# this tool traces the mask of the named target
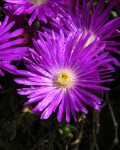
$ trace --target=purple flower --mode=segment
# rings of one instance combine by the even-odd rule
[[[86,104],[92,107],[97,110],[100,110],[100,105],[102,100],[95,95],[96,92],[103,92],[110,89],[105,87],[101,86],[101,83],[112,81],[110,74],[112,71],[103,66],[111,61],[111,59],[107,57],[110,54],[107,52],[105,52],[98,56],[98,55],[104,48],[106,44],[102,44],[97,50],[96,46],[99,42],[99,38],[96,38],[92,43],[85,47],[85,45],[91,34],[82,33],[78,30],[74,37],[71,33],[67,38],[67,40],[64,40],[64,35],[61,30],[60,34],[58,38],[52,30],[52,36],[44,32],[44,37],[40,34],[38,40],[33,40],[34,45],[36,49],[29,49],[30,53],[31,53],[31,57],[25,59],[25,63],[28,71],[22,70],[18,70],[18,74],[23,77],[19,78],[15,78],[15,82],[19,84],[23,84],[25,87],[21,89],[18,89],[18,93],[22,95],[27,95],[28,100],[24,105],[29,105],[34,103],[38,104],[33,108],[33,112],[41,113],[41,119],[47,119],[53,113],[58,109],[57,119],[60,123],[65,112],[66,116],[66,121],[70,123],[70,115],[72,115],[76,121],[76,113],[81,111],[86,114],[88,112],[86,108]],[[78,42],[76,42],[80,34],[82,34]]]
[[[117,1],[115,0],[111,0],[106,9],[105,6],[105,0],[100,0],[95,8],[95,6],[93,6],[94,0],[90,0],[89,4],[88,6],[87,0],[76,0],[76,6],[73,10],[72,6],[68,7],[67,11],[62,8],[56,7],[56,9],[59,12],[56,18],[52,18],[51,24],[53,25],[55,30],[56,28],[59,32],[60,27],[67,35],[71,32],[74,34],[77,30],[81,29],[84,32],[92,34],[91,35],[87,42],[87,46],[88,45],[98,37],[100,38],[99,43],[99,45],[104,42],[106,43],[105,51],[106,50],[112,52],[114,52],[120,54],[120,52],[117,47],[120,46],[120,42],[115,41],[115,38],[119,36],[120,36],[120,31],[118,31],[118,27],[120,27],[120,17],[118,17],[109,21],[109,18],[111,10],[115,5]],[[112,57],[114,64],[120,66],[120,64],[113,56],[109,56]],[[79,2],[82,2],[80,5]]]
[[[10,10],[14,10],[14,14],[18,15],[23,14],[31,14],[31,16],[29,20],[29,22],[30,26],[35,19],[36,19],[44,21],[46,24],[47,20],[46,16],[51,16],[52,18],[55,14],[53,10],[51,9],[51,5],[54,5],[54,3],[62,4],[66,4],[67,0],[60,0],[62,1],[56,0],[3,0],[7,2],[8,2],[5,6],[6,9]]]
[[[11,65],[10,63],[13,61],[17,61],[21,59],[26,55],[27,49],[26,47],[19,47],[24,41],[24,39],[22,38],[18,38],[17,40],[16,36],[17,37],[23,33],[23,29],[18,29],[14,31],[10,32],[10,31],[13,26],[15,22],[14,21],[9,23],[8,22],[8,18],[9,20],[8,16],[6,17],[5,18],[3,22],[0,22],[0,75],[4,75],[1,69],[4,69],[10,72],[11,73],[15,73],[15,66]]]

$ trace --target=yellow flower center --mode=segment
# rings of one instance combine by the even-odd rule
[[[32,3],[36,5],[41,5],[46,3],[48,1],[46,0],[31,0]]]
[[[75,80],[75,76],[74,73],[69,70],[61,70],[61,72],[60,70],[56,76],[55,80],[55,84],[60,88],[64,89],[69,88],[72,86],[73,86]]]

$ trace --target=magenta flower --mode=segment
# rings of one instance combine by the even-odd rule
[[[111,59],[107,57],[110,54],[107,52],[105,52],[98,56],[97,56],[104,48],[106,44],[102,44],[97,50],[95,46],[99,43],[99,39],[97,38],[88,46],[85,47],[85,45],[90,36],[83,32],[78,42],[76,42],[81,32],[79,29],[74,37],[71,33],[68,37],[65,44],[64,38],[65,38],[63,33],[61,30],[59,38],[52,31],[52,38],[45,32],[43,38],[40,34],[38,40],[33,40],[34,45],[36,49],[29,49],[30,53],[31,53],[31,57],[25,59],[25,63],[28,71],[23,70],[19,70],[18,74],[23,77],[19,78],[15,78],[15,82],[19,84],[23,84],[26,88],[18,89],[18,93],[22,95],[27,95],[28,100],[24,105],[29,105],[35,103],[37,103],[32,112],[41,113],[41,119],[45,119],[49,118],[51,114],[58,110],[57,118],[60,123],[65,112],[66,115],[66,121],[70,123],[70,116],[72,115],[76,121],[76,113],[81,111],[86,114],[88,112],[86,108],[86,104],[92,107],[97,110],[100,110],[100,105],[102,100],[95,95],[95,92],[103,92],[110,89],[105,87],[101,86],[101,83],[112,81],[110,76],[111,70],[101,66],[103,66],[111,61]],[[92,90],[94,93],[93,95]]]
[[[13,62],[11,61],[17,61],[23,58],[23,56],[25,56],[27,52],[27,48],[25,47],[19,47],[19,45],[23,43],[25,39],[21,38],[16,39],[16,37],[17,37],[23,33],[23,29],[18,29],[12,32],[10,32],[10,31],[13,26],[15,22],[14,21],[10,23],[8,23],[8,18],[9,20],[8,16],[6,17],[5,18],[3,22],[0,22],[0,75],[4,75],[1,69],[4,69],[10,72],[11,73],[15,73],[15,67],[9,63]]]
[[[51,17],[55,16],[55,14],[51,7],[51,5],[54,5],[54,3],[63,4],[67,4],[65,3],[69,0],[60,0],[62,1],[56,0],[4,0],[4,1],[8,2],[5,6],[5,8],[9,10],[13,10],[15,12],[13,13],[17,15],[24,14],[31,14],[31,16],[29,20],[29,22],[30,26],[35,19],[41,20],[46,23],[47,21],[46,15],[47,16],[51,16]]]
[[[91,35],[89,39],[88,38],[87,45],[88,45],[98,37],[100,38],[99,43],[99,45],[104,42],[106,43],[105,51],[106,50],[110,52],[114,52],[120,54],[120,52],[117,47],[120,45],[120,42],[116,42],[114,38],[120,36],[120,31],[118,31],[118,27],[120,27],[120,17],[118,17],[114,19],[109,21],[109,18],[111,10],[115,5],[117,1],[115,0],[111,0],[107,8],[105,8],[105,0],[100,0],[95,8],[95,6],[93,6],[94,0],[90,0],[90,2],[88,6],[87,0],[81,0],[81,2],[83,3],[79,4],[80,0],[76,0],[76,6],[74,11],[70,5],[67,10],[67,11],[62,8],[56,7],[56,9],[59,12],[56,18],[52,18],[52,19],[51,23],[53,27],[59,31],[60,27],[68,36],[69,32],[72,32],[73,34],[80,29],[84,32],[92,34]],[[117,65],[120,66],[120,64],[113,56],[109,56],[113,58],[113,62]]]

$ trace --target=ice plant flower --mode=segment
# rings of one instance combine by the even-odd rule
[[[105,51],[106,50],[110,52],[114,52],[120,54],[120,50],[119,52],[118,47],[120,44],[120,42],[115,41],[115,37],[116,37],[120,36],[120,31],[119,33],[118,29],[120,26],[120,17],[114,18],[116,19],[109,20],[110,13],[112,8],[116,5],[117,1],[115,0],[111,0],[106,8],[105,7],[105,0],[100,0],[97,5],[98,6],[93,6],[94,2],[94,0],[89,0],[89,5],[87,0],[76,0],[76,6],[73,10],[72,6],[68,7],[67,11],[62,8],[56,7],[56,11],[57,9],[59,12],[56,18],[52,18],[51,25],[56,29],[59,31],[60,28],[64,30],[64,31],[68,36],[69,32],[72,32],[74,34],[77,30],[81,29],[82,31],[87,33],[91,33],[91,35],[89,39],[88,40],[86,45],[89,45],[94,39],[98,37],[100,38],[99,45],[104,42],[106,43]],[[120,66],[120,63],[114,58],[115,57],[109,56],[113,58],[113,62],[117,65]]]
[[[17,37],[23,33],[23,29],[18,29],[14,31],[10,31],[12,28],[15,22],[13,21],[9,23],[8,22],[9,18],[10,17],[6,16],[3,22],[0,22],[0,75],[4,75],[1,69],[5,69],[5,70],[10,72],[11,73],[15,73],[14,70],[15,72],[15,67],[9,63],[13,62],[11,61],[17,61],[23,58],[23,56],[25,56],[27,52],[27,48],[25,47],[19,47],[21,43],[22,44],[23,43],[25,39],[21,38],[16,39],[16,37]]]
[[[3,0],[7,2],[8,2],[5,6],[5,8],[9,10],[13,10],[15,12],[13,13],[17,15],[24,14],[30,14],[31,16],[29,20],[29,22],[30,26],[35,19],[41,20],[46,23],[47,21],[46,15],[47,16],[51,16],[52,18],[55,14],[51,7],[51,5],[54,5],[54,3],[62,4],[66,4],[67,0],[60,0],[62,1],[56,0]]]
[[[70,123],[70,116],[72,115],[76,121],[76,113],[81,111],[86,114],[87,112],[86,105],[90,106],[97,110],[100,110],[100,105],[102,100],[95,95],[95,92],[103,92],[110,89],[109,88],[103,87],[100,83],[112,81],[110,75],[111,71],[106,68],[101,66],[103,66],[112,60],[106,56],[110,55],[107,52],[103,52],[100,56],[96,56],[104,49],[105,45],[106,44],[102,44],[99,48],[95,50],[96,46],[99,42],[99,38],[97,38],[88,46],[83,50],[85,44],[90,36],[85,34],[87,33],[82,33],[81,37],[76,44],[76,41],[81,33],[81,31],[77,31],[75,35],[70,34],[67,39],[67,41],[63,39],[65,38],[63,33],[61,30],[59,38],[52,31],[52,38],[46,33],[44,33],[44,37],[40,34],[38,40],[33,40],[34,45],[36,49],[29,49],[30,53],[31,53],[31,57],[25,59],[25,63],[28,70],[27,71],[23,70],[18,70],[18,75],[22,77],[16,78],[15,83],[22,84],[26,87],[17,90],[20,95],[27,95],[28,100],[25,104],[25,106],[35,103],[38,104],[33,108],[33,112],[41,114],[41,119],[45,119],[49,118],[52,113],[58,108],[57,121],[61,122],[64,112],[66,115],[66,121]]]

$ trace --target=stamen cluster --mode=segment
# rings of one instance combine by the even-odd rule
[[[75,75],[71,72],[68,70],[60,70],[59,73],[58,72],[55,78],[55,82],[56,86],[58,86],[60,88],[65,89],[69,88],[73,86],[75,81]]]

